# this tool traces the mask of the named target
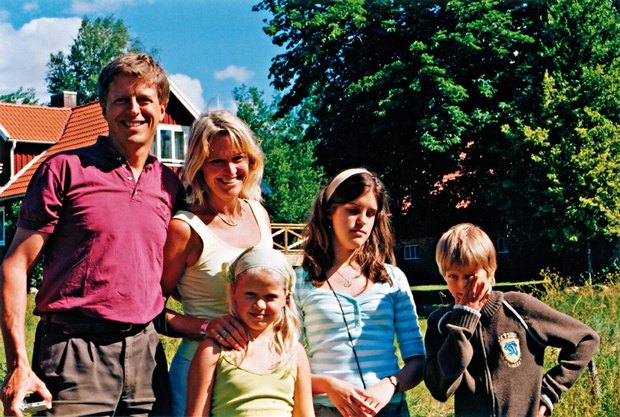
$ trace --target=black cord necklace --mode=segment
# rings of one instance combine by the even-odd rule
[[[366,389],[366,385],[364,380],[363,375],[356,350],[354,346],[353,341],[342,305],[338,296],[328,279],[326,281],[334,296],[339,306],[343,319],[351,345],[360,378],[364,389]]]

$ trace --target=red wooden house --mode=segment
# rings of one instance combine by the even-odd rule
[[[5,217],[12,204],[24,196],[29,182],[36,169],[48,157],[58,152],[93,144],[99,135],[108,134],[107,124],[101,113],[101,108],[98,101],[76,106],[75,93],[65,92],[52,96],[52,107],[0,103],[0,218],[1,222],[0,235],[0,259],[8,246],[5,230]],[[176,86],[171,83],[170,99],[164,120],[159,125],[152,151],[163,162],[172,167],[180,168],[183,164],[190,127],[199,114],[198,110],[187,100]]]

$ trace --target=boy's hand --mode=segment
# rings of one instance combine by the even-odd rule
[[[456,300],[457,304],[458,304],[480,311],[490,296],[491,284],[488,278],[484,278],[476,274],[469,277],[465,286],[462,297],[458,300]]]
[[[539,406],[538,412],[536,417],[545,417],[551,415],[546,411],[548,411],[547,406],[543,403],[541,402]]]

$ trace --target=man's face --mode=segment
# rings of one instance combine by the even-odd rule
[[[150,149],[158,124],[162,121],[165,113],[166,104],[159,101],[157,90],[154,86],[146,84],[143,80],[125,75],[119,75],[111,84],[107,96],[106,104],[103,113],[109,128],[109,136],[114,145],[120,150],[126,152],[146,147]]]

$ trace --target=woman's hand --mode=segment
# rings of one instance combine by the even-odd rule
[[[205,336],[214,340],[223,346],[240,350],[244,349],[247,345],[249,340],[249,336],[243,324],[236,318],[231,315],[225,315],[220,317],[213,319],[208,322],[207,328]]]

